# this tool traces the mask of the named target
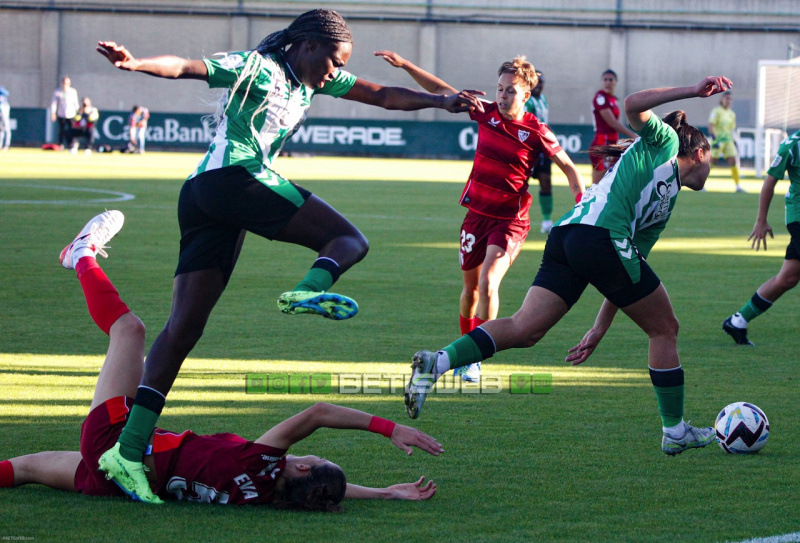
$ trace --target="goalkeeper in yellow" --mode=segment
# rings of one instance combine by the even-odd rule
[[[736,146],[733,136],[736,126],[736,113],[731,109],[732,97],[731,92],[726,92],[721,95],[720,104],[712,110],[709,119],[709,133],[713,139],[711,148],[712,164],[717,165],[722,158],[730,166],[736,192],[747,193],[740,185],[739,160]]]

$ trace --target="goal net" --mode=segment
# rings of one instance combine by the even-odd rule
[[[755,169],[757,177],[761,177],[781,142],[787,135],[800,129],[800,58],[786,61],[762,60],[758,62],[758,78],[755,138]]]

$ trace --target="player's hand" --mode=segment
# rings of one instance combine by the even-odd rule
[[[374,51],[374,56],[380,56],[390,64],[395,67],[402,68],[404,67],[405,59],[396,53],[391,51],[385,50]]]
[[[484,112],[483,102],[476,96],[482,96],[487,93],[477,90],[463,90],[458,93],[446,97],[443,108],[452,113],[456,113],[470,111],[475,111]]]
[[[695,86],[695,92],[697,97],[707,97],[729,90],[732,86],[732,81],[728,78],[724,76],[709,76],[705,78]]]
[[[414,483],[410,483],[398,484],[388,487],[390,494],[389,499],[422,501],[430,499],[436,492],[438,486],[431,480],[424,482],[425,478],[424,476]]]
[[[432,437],[414,428],[405,425],[397,424],[394,429],[391,436],[391,441],[395,446],[404,451],[410,456],[413,452],[413,447],[416,447],[435,456],[445,452],[440,443]]]
[[[592,327],[585,335],[579,344],[569,349],[568,354],[564,361],[571,362],[571,365],[577,365],[583,363],[593,352],[604,335],[604,334]]]
[[[752,232],[748,238],[748,242],[752,240],[751,247],[757,251],[759,250],[762,242],[763,242],[764,250],[767,251],[767,242],[766,237],[769,233],[770,238],[774,238],[772,227],[765,221],[761,222],[757,221]]]
[[[135,69],[136,61],[135,57],[123,46],[110,41],[99,41],[96,50],[104,56],[116,67],[122,70],[131,71]]]

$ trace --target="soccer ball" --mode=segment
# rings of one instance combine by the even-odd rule
[[[736,402],[725,407],[719,414],[716,420],[715,427],[717,440],[722,449],[726,452],[744,454],[757,452],[765,445],[769,435],[770,428],[768,419],[762,410],[755,405],[745,402]]]

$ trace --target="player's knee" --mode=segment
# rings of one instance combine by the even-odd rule
[[[369,250],[369,242],[367,238],[359,231],[357,235],[353,236],[354,241],[353,243],[357,258],[357,262],[358,261],[362,260],[367,254]]]
[[[144,344],[145,336],[145,324],[132,312],[128,312],[116,319],[111,328],[110,333],[120,337],[124,337],[130,340],[136,340]]]
[[[785,291],[790,290],[797,286],[798,283],[800,283],[800,273],[789,273],[785,274],[780,274],[777,278],[781,287]]]

